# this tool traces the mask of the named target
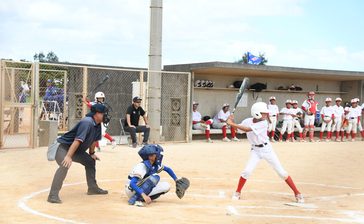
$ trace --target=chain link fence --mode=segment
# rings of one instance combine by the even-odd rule
[[[106,97],[105,102],[110,106],[112,119],[109,124],[107,132],[113,136],[120,136],[121,130],[121,119],[125,119],[127,107],[131,105],[133,96],[143,97],[142,106],[148,112],[148,99],[147,95],[148,83],[148,71],[141,69],[133,69],[118,67],[97,66],[62,63],[24,63],[9,61],[1,61],[1,84],[2,88],[1,92],[0,131],[0,148],[25,147],[35,147],[38,143],[38,131],[46,131],[38,128],[40,122],[45,121],[56,122],[58,128],[57,133],[61,134],[69,130],[81,120],[89,110],[84,100],[94,101],[94,94],[100,91],[105,93]],[[165,141],[188,141],[189,137],[190,97],[190,73],[168,72],[162,71],[161,104],[161,139]]]
[[[32,116],[34,112],[32,107],[34,100],[34,89],[32,89],[34,82],[34,66],[32,63],[10,62],[1,61],[0,78],[1,93],[0,94],[1,98],[0,113],[0,147],[8,148],[17,147],[30,147],[34,145],[34,139],[32,133],[33,125]]]

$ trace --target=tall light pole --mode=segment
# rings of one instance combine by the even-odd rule
[[[149,84],[148,89],[148,111],[149,123],[151,128],[150,135],[150,142],[155,143],[160,143],[161,111],[161,75],[160,71],[162,70],[162,4],[162,0],[151,0],[150,9],[150,44],[149,53],[148,80]]]

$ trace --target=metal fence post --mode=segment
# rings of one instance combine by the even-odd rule
[[[4,65],[3,66],[4,61],[2,60],[0,60],[0,149],[2,148],[4,143],[3,142],[4,132],[3,134],[4,128],[4,108],[3,106],[4,102],[4,90],[5,92],[4,83],[4,77],[3,73]]]
[[[85,97],[89,94],[87,93],[88,89],[88,85],[87,87],[88,79],[88,69],[85,65],[85,67],[83,67],[83,80],[82,78],[83,82],[82,91],[82,96]],[[82,108],[82,117],[85,117],[88,109],[86,104],[84,104]],[[92,101],[92,96],[88,96],[91,97],[90,101],[91,100]]]
[[[40,103],[39,96],[39,87],[40,89],[39,82],[39,62],[34,62],[33,67],[33,74],[32,93],[33,95],[32,100],[33,98],[32,107],[32,116],[33,121],[32,123],[31,142],[30,144],[32,148],[38,147],[38,140],[39,120],[39,107]]]

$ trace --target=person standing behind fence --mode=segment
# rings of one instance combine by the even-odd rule
[[[148,143],[150,128],[148,124],[148,119],[146,115],[146,113],[140,105],[141,105],[141,103],[142,99],[137,96],[133,98],[133,102],[132,105],[127,108],[125,123],[125,130],[129,132],[131,136],[132,140],[132,147],[135,148],[137,147],[137,138],[136,133],[140,133],[143,132],[144,134],[143,141],[142,145],[147,145]],[[139,123],[140,116],[142,116],[144,120],[145,125],[141,126]]]
[[[335,130],[336,132],[336,136],[335,141],[339,142],[340,140],[339,136],[341,131],[341,136],[343,136],[343,130],[342,132],[341,130],[343,121],[344,119],[344,109],[341,105],[342,99],[338,97],[338,98],[335,99],[336,104],[333,106],[334,114],[334,121],[332,127],[332,132],[333,134]]]
[[[310,142],[313,142],[314,140],[314,130],[315,126],[314,125],[316,113],[318,109],[317,110],[318,102],[314,100],[315,94],[315,92],[311,91],[307,93],[308,99],[304,101],[301,108],[305,112],[304,121],[304,126],[305,126],[303,134],[303,139],[305,139],[308,131],[309,131],[309,134]]]
[[[213,120],[211,119],[203,120],[201,115],[197,110],[199,103],[195,102],[193,102],[193,114],[192,119],[193,129],[196,130],[204,130],[205,132],[206,138],[208,143],[213,143],[213,142],[210,137],[210,131],[211,125],[213,122]],[[208,116],[203,117],[205,118],[208,117]]]
[[[102,92],[97,92],[94,97],[95,101],[93,102],[91,102],[86,96],[83,100],[83,101],[87,106],[90,110],[92,106],[92,105],[99,104],[104,104],[105,102],[105,94]],[[109,140],[114,148],[116,147],[116,142],[114,138],[109,134],[106,131],[107,128],[106,128],[104,124],[101,125],[102,129],[102,136]],[[100,151],[101,151],[101,149],[99,145],[99,142],[97,142],[96,145],[97,150]]]
[[[226,103],[224,103],[222,109],[218,112],[213,119],[213,125],[212,123],[213,128],[220,129],[222,129],[223,139],[221,140],[225,142],[229,142],[232,141],[228,138],[227,137],[227,125],[226,121],[230,115],[231,114],[229,110],[230,105]],[[231,136],[233,141],[240,141],[236,136],[236,132],[234,128],[232,126],[231,128]]]
[[[29,95],[30,88],[29,87],[27,83],[23,81],[20,82],[19,95],[19,103],[26,103],[27,98]],[[24,107],[20,107],[19,110],[19,120],[21,124],[23,120]]]
[[[61,190],[63,182],[66,177],[68,170],[71,166],[73,161],[81,164],[85,167],[88,190],[87,195],[108,194],[108,191],[99,188],[96,181],[96,174],[95,161],[99,159],[95,152],[95,143],[101,139],[101,123],[107,113],[107,110],[105,106],[100,104],[92,105],[91,112],[87,114],[85,118],[78,122],[74,128],[56,140],[59,144],[56,152],[55,159],[59,166],[54,176],[47,201],[51,203],[62,203],[59,197],[59,191]],[[87,149],[89,153],[86,153]]]
[[[275,131],[277,123],[279,113],[279,109],[277,105],[276,104],[276,98],[275,96],[271,96],[269,99],[270,103],[268,105],[269,114],[268,121],[269,121],[268,126],[268,136],[270,136],[270,141],[275,142]]]

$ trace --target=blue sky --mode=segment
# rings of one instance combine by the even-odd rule
[[[345,70],[364,71],[364,13],[364,1],[356,0],[339,1],[289,0],[222,0],[163,0],[163,64],[172,64],[214,61],[232,62],[238,60],[244,52],[249,51],[255,54],[264,53],[268,59],[268,65]],[[62,61],[123,66],[148,67],[149,35],[149,0],[91,0],[87,1],[69,0],[2,0],[0,6],[0,58],[24,59],[31,60],[34,53],[41,51],[45,52],[54,51]]]

